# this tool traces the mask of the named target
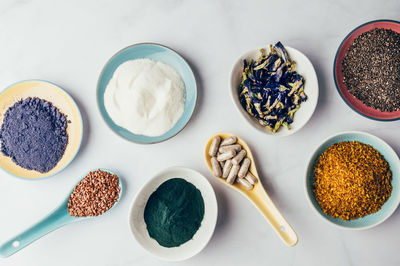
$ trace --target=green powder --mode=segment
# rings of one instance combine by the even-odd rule
[[[181,178],[174,178],[166,181],[158,187],[156,191],[152,193],[146,205],[144,213],[144,217],[150,237],[156,240],[161,245],[165,247],[177,247],[192,239],[199,228],[204,216],[204,202],[200,191],[192,184]]]

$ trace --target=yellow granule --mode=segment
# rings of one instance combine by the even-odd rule
[[[344,220],[350,220],[359,218],[378,211],[391,195],[392,187],[391,182],[392,178],[392,174],[388,163],[382,155],[375,149],[371,146],[355,141],[347,141],[334,144],[324,151],[318,159],[314,167],[314,176],[313,191],[317,201],[324,212],[334,218],[340,218]]]

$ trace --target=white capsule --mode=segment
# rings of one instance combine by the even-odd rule
[[[216,157],[212,157],[211,159],[211,163],[214,175],[217,177],[221,177],[222,173],[221,168],[218,161],[217,161]]]
[[[238,165],[233,165],[231,169],[227,178],[227,182],[230,184],[233,184],[235,181],[237,176],[238,170],[239,172],[240,166]]]
[[[210,156],[215,156],[217,154],[221,140],[221,137],[217,136],[215,136],[210,146],[209,153]]]
[[[234,151],[239,152],[242,148],[243,147],[239,144],[235,144],[233,145],[220,146],[219,148],[219,152],[222,153],[226,152],[230,150],[236,150]]]
[[[223,166],[223,171],[222,176],[223,178],[227,178],[229,174],[233,164],[232,164],[231,160],[227,160],[225,163],[224,168]]]
[[[217,160],[220,161],[225,161],[232,158],[236,155],[236,152],[234,150],[230,150],[230,151],[220,154],[217,156]]]
[[[253,187],[253,185],[249,183],[246,179],[239,178],[239,180],[238,178],[240,184],[244,186],[246,189],[251,190]]]
[[[240,178],[244,178],[246,175],[248,171],[250,165],[250,161],[251,162],[249,158],[245,158],[242,163],[239,171],[238,176]]]
[[[228,145],[235,144],[237,140],[237,137],[236,136],[232,136],[228,138],[222,141],[223,142],[219,145],[222,146]]]
[[[238,165],[246,155],[246,151],[242,149],[232,160],[232,163],[236,165]]]
[[[255,176],[250,173],[252,172],[248,172],[246,176],[245,177],[245,178],[249,183],[253,185],[257,183],[258,181],[258,180]]]

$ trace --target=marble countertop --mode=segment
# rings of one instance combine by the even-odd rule
[[[6,240],[44,216],[54,208],[88,169],[99,167],[109,168],[119,173],[126,182],[126,192],[117,207],[110,213],[99,218],[69,225],[48,235],[11,257],[0,260],[0,265],[8,266],[99,265],[109,266],[126,265],[172,265],[159,260],[148,253],[135,241],[128,228],[128,210],[135,193],[148,179],[166,167],[177,165],[193,168],[209,178],[217,195],[219,215],[215,233],[207,247],[200,254],[178,265],[305,265],[309,266],[358,265],[400,265],[398,240],[400,232],[400,210],[396,211],[388,220],[373,229],[362,231],[349,231],[334,227],[318,217],[307,201],[304,189],[304,177],[306,165],[313,151],[322,140],[335,133],[346,130],[366,131],[384,139],[400,153],[399,122],[378,122],[360,116],[347,106],[336,91],[332,72],[334,56],[341,41],[354,27],[371,20],[384,18],[399,20],[400,2],[396,0],[380,1],[320,1],[316,0],[308,1],[180,1],[176,0],[140,1],[57,1],[2,0],[0,6],[0,89],[20,80],[35,78],[47,80],[61,85],[76,99],[83,114],[85,129],[83,144],[77,157],[66,169],[56,176],[41,181],[25,181],[1,172],[0,185],[0,243]],[[153,145],[140,145],[128,142],[115,135],[104,122],[98,110],[95,97],[97,79],[104,64],[115,52],[129,45],[141,42],[157,42],[173,48],[186,58],[194,70],[198,82],[199,98],[195,112],[187,127],[175,137],[165,142]],[[229,94],[229,80],[231,68],[237,57],[246,51],[278,40],[305,53],[313,63],[319,79],[320,96],[316,112],[304,128],[290,137],[276,138],[265,135],[250,127],[235,108]],[[253,149],[259,163],[258,169],[268,193],[298,234],[300,243],[294,248],[286,247],[261,215],[244,197],[211,178],[203,158],[203,148],[209,136],[218,131],[232,132],[244,138]]]

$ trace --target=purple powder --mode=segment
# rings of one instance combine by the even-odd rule
[[[68,122],[65,115],[58,110],[52,103],[42,99],[29,97],[16,103],[6,111],[0,131],[1,151],[5,156],[11,157],[16,164],[28,170],[35,170],[42,173],[46,173],[55,167],[64,154],[68,141],[67,126]]]

